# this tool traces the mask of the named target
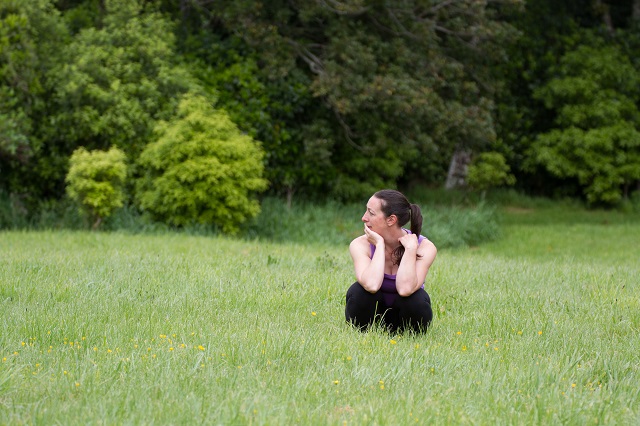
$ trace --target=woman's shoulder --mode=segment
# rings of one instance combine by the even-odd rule
[[[367,238],[367,236],[363,234],[353,239],[350,244],[351,246],[356,245],[367,245],[369,244]]]
[[[370,245],[365,234],[362,235],[357,237],[351,241],[350,245],[350,249],[363,249],[367,248],[368,249]]]

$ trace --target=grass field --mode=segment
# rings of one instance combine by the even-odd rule
[[[329,244],[310,245],[171,234],[157,235],[52,231],[0,233],[0,424],[429,424],[638,424],[640,420],[640,315],[639,262],[640,220],[610,213],[553,213],[522,209],[505,212],[502,238],[476,247],[440,250],[426,285],[434,304],[435,320],[426,335],[389,335],[379,329],[361,333],[344,324],[344,292],[354,280],[347,247]]]

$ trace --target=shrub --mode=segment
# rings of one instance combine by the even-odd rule
[[[515,182],[515,177],[509,173],[510,169],[503,155],[496,152],[484,152],[474,159],[468,170],[467,182],[473,188],[482,192],[482,199],[484,199],[484,195],[488,189],[499,186],[506,185],[513,185]]]
[[[225,112],[214,109],[203,96],[188,95],[180,102],[177,119],[171,123],[161,122],[157,128],[159,138],[145,147],[139,159],[143,175],[137,183],[136,196],[141,208],[155,219],[171,225],[182,226],[193,224],[214,224],[227,233],[236,233],[242,223],[258,214],[260,210],[259,202],[252,198],[252,193],[265,190],[268,182],[263,178],[263,163],[264,153],[260,146],[250,137],[241,133]]]
[[[66,178],[67,186],[67,192],[70,198],[79,204],[81,213],[94,222],[92,228],[95,229],[99,226],[103,219],[111,215],[115,210],[123,205],[123,188],[126,176],[125,154],[118,148],[113,147],[108,151],[88,151],[81,147],[74,151],[70,159],[70,167]]]

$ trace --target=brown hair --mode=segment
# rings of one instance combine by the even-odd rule
[[[422,230],[423,219],[419,205],[410,203],[406,197],[399,191],[388,189],[378,191],[373,195],[381,201],[381,209],[386,217],[393,215],[397,217],[399,226],[402,226],[410,222],[410,229],[412,233],[419,237]],[[404,253],[404,246],[401,245],[396,248],[392,254],[393,258],[393,263],[399,265]]]

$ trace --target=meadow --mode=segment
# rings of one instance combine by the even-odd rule
[[[640,420],[640,306],[638,250],[640,219],[632,214],[527,208],[501,208],[502,236],[489,242],[441,248],[425,284],[433,300],[434,320],[427,334],[389,334],[378,328],[362,333],[344,323],[344,292],[354,280],[347,246],[331,239],[304,244],[304,238],[240,238],[182,233],[142,233],[47,230],[0,232],[0,424],[334,424],[338,425],[455,424],[638,424]],[[341,234],[345,239],[360,231],[358,216]]]

